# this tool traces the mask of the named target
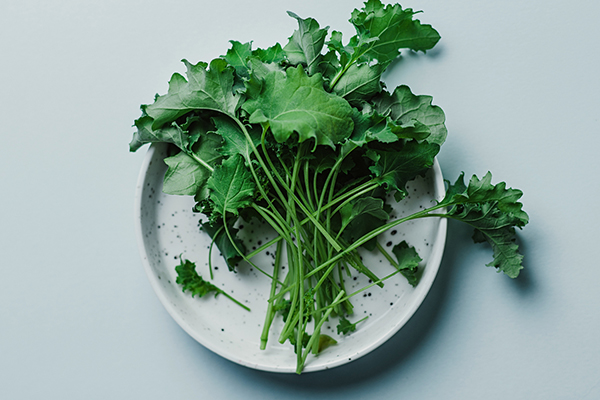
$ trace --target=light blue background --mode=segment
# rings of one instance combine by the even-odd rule
[[[390,341],[366,357],[330,371],[299,376],[257,372],[226,361],[200,346],[179,328],[162,307],[144,275],[136,243],[133,216],[134,189],[144,152],[128,153],[132,121],[139,116],[139,104],[151,102],[155,93],[165,93],[171,73],[184,70],[179,60],[207,61],[226,52],[229,40],[253,41],[258,48],[286,42],[297,24],[285,14],[286,9],[352,35],[349,14],[361,2],[344,0],[262,1],[143,1],[3,0],[0,11],[0,399],[100,399],[159,398],[330,399],[400,398],[411,399],[600,399],[600,266],[598,261],[600,213],[599,157],[600,53],[600,2],[542,0],[493,2],[473,1],[414,0],[402,5],[424,11],[419,18],[442,33],[438,47],[425,55],[406,54],[385,77],[389,88],[406,83],[418,94],[430,94],[446,113],[449,137],[439,157],[446,179],[454,180],[462,170],[468,175],[493,171],[494,181],[524,190],[523,202],[532,222],[520,234],[527,270],[514,282],[484,266],[492,258],[489,249],[471,244],[469,230],[451,223],[443,264],[431,292],[410,322]]]

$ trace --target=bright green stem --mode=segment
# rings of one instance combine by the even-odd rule
[[[275,303],[269,302],[261,337],[260,349],[265,350],[267,344],[269,333],[270,328],[275,315],[273,308]],[[281,257],[281,251],[283,246],[283,242],[279,242],[277,245],[275,262],[274,263],[273,279],[271,283],[270,296],[271,297],[275,296],[277,285],[277,281],[280,267]]]
[[[339,253],[332,258],[320,265],[307,274],[306,279],[319,271],[335,263],[347,255],[347,254],[361,246],[365,243],[391,228],[407,221],[419,218],[430,216],[442,217],[445,214],[437,214],[429,215],[430,212],[439,209],[447,207],[447,204],[440,204],[403,218],[387,223],[365,235],[359,240],[356,241],[343,251]]]
[[[237,252],[242,258],[260,272],[262,273],[271,279],[273,279],[273,277],[265,271],[260,268],[247,258],[235,243],[234,239],[227,225],[226,217],[227,216],[223,215],[223,219],[224,227],[225,232],[232,245]]]
[[[212,262],[212,249],[213,249],[216,237],[220,234],[223,227],[219,227],[213,236],[209,249],[208,258],[209,269],[210,275],[211,280],[214,279],[213,273]]]
[[[240,302],[225,292],[221,290],[220,289],[218,293],[222,294],[241,307],[248,311],[251,311],[251,309]]]
[[[390,263],[393,266],[397,269],[400,270],[400,266],[387,251],[383,247],[378,241],[376,244],[376,246],[378,250]]]
[[[192,152],[188,152],[186,151],[185,153],[207,169],[211,172],[215,171],[214,170],[214,168],[207,163],[195,154]]]
[[[332,214],[336,213],[344,206],[349,202],[355,198],[359,197],[375,189],[379,186],[377,183],[373,183],[372,181],[368,181],[358,187],[331,201],[324,207],[328,208],[341,201],[344,200],[333,212]]]
[[[370,46],[362,52],[358,54],[353,56],[351,60],[339,71],[331,82],[329,86],[329,92],[331,92],[339,80],[348,69],[353,64],[368,51],[373,47],[372,43],[371,46]]]
[[[302,146],[298,146],[298,153],[295,160],[289,194],[289,198],[290,216],[294,222],[297,250],[297,261],[296,270],[297,276],[299,305],[298,310],[299,318],[296,345],[297,358],[298,364],[301,360],[302,348],[302,340],[305,330],[303,326],[304,322],[304,268],[302,235],[300,231],[301,227],[297,217],[293,196],[296,184],[301,156],[302,150]]]
[[[341,251],[341,247],[337,242],[322,225],[312,214],[306,207],[302,201],[297,197],[292,189],[284,182],[282,177],[277,173],[273,164],[267,154],[265,149],[265,155],[271,166],[273,172],[290,198],[293,200],[294,204],[298,206],[311,222],[317,227],[324,237],[337,251]],[[272,175],[259,154],[257,154],[257,159],[263,168],[265,173],[280,196],[283,200],[283,196],[278,187],[275,183]],[[244,127],[244,132],[254,151],[258,153],[247,132]],[[263,150],[265,147],[264,142],[264,137],[266,133],[266,129],[265,128],[261,139]],[[296,178],[297,171],[293,175],[292,179]],[[300,151],[301,146],[299,148]]]
[[[306,359],[310,353],[311,349],[313,345],[314,341],[318,339],[320,330],[321,330],[323,324],[328,318],[333,310],[333,307],[329,306],[323,317],[319,322],[315,328],[313,334],[309,340],[307,345],[306,350],[301,356],[300,361],[297,365],[296,373],[299,374],[301,373],[304,367]],[[344,291],[340,291],[334,300],[332,304],[338,303],[345,293]]]
[[[321,312],[334,307],[347,301],[351,298],[375,286],[379,285],[385,281],[391,278],[401,271],[397,270],[388,275],[348,295],[340,299],[334,301],[330,304],[324,308],[318,309],[314,312]]]

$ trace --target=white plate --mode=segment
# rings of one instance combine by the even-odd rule
[[[207,280],[209,276],[208,263],[209,236],[197,228],[201,214],[192,213],[193,199],[189,196],[173,196],[162,193],[162,182],[166,168],[163,159],[166,153],[166,145],[152,145],[147,153],[139,176],[135,204],[135,221],[142,261],[153,289],[168,312],[183,329],[205,347],[232,361],[248,367],[268,371],[290,373],[296,370],[296,357],[289,343],[282,345],[276,341],[283,322],[281,317],[275,317],[266,351],[258,349],[270,284],[269,279],[249,266],[240,264],[236,273],[230,272],[217,249],[213,249],[214,283],[251,308],[251,312],[246,311],[223,296],[215,297],[192,298],[176,284],[175,266],[179,264],[179,255],[196,263],[198,272]],[[447,222],[445,218],[427,218],[402,224],[380,236],[380,242],[387,249],[404,240],[415,247],[425,266],[423,275],[417,287],[413,289],[399,273],[387,281],[383,288],[374,287],[352,298],[356,311],[349,321],[356,321],[368,315],[368,319],[360,323],[356,331],[346,336],[338,336],[336,332],[337,322],[325,323],[322,332],[336,339],[338,344],[328,348],[316,357],[308,356],[304,372],[323,370],[347,363],[372,351],[396,333],[416,311],[430,289],[439,268],[445,242]],[[410,195],[395,208],[392,217],[400,217],[433,205],[433,199],[442,199],[446,190],[437,160],[426,178],[419,178],[408,185]],[[383,257],[362,251],[363,260],[378,276],[383,277],[395,270]],[[246,246],[250,249],[260,241],[264,243],[272,237],[258,227],[249,225],[242,228],[239,235],[245,238]],[[367,284],[365,277],[347,278],[347,291],[352,292]],[[272,251],[270,256],[256,256],[256,265],[272,268]]]

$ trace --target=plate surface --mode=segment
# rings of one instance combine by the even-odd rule
[[[164,162],[167,146],[154,144],[149,148],[140,171],[135,202],[135,221],[142,261],[152,287],[168,312],[179,325],[198,342],[214,352],[232,361],[251,368],[273,372],[294,373],[296,366],[296,357],[289,343],[279,345],[277,338],[283,322],[279,316],[274,319],[267,349],[260,351],[259,344],[271,280],[247,264],[238,266],[236,273],[230,272],[216,248],[212,252],[214,278],[212,282],[251,308],[251,312],[246,311],[223,296],[216,297],[194,298],[182,291],[176,280],[175,266],[179,264],[179,256],[196,262],[198,273],[208,280],[209,275],[208,258],[209,236],[197,228],[201,215],[191,212],[194,202],[192,196],[173,196],[162,193],[162,182],[166,168]],[[390,252],[394,245],[404,240],[414,247],[423,260],[424,272],[416,288],[411,287],[400,273],[386,281],[383,289],[376,286],[352,297],[355,310],[349,321],[356,321],[368,315],[368,319],[358,325],[356,332],[343,336],[337,336],[335,319],[323,325],[322,332],[336,339],[339,343],[328,348],[316,357],[308,357],[304,372],[323,370],[347,363],[368,353],[386,341],[404,325],[419,307],[430,289],[439,268],[445,243],[447,222],[445,218],[425,218],[402,224],[380,236],[380,243]],[[437,161],[425,178],[418,178],[408,184],[409,196],[393,207],[392,218],[399,218],[433,205],[433,200],[443,198],[445,190],[441,170]],[[275,237],[263,227],[248,224],[240,227],[240,234],[249,250]],[[362,251],[363,262],[377,275],[383,277],[394,271],[394,267],[377,253]],[[353,272],[353,277],[346,277],[347,292],[353,292],[367,285],[369,280]],[[265,266],[265,270],[272,269],[274,245],[270,251],[253,259],[257,266]]]

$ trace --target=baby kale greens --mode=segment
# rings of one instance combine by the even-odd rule
[[[433,206],[402,218],[390,220],[391,198],[398,202],[407,196],[406,183],[429,171],[447,135],[443,110],[432,104],[432,97],[413,94],[405,84],[388,92],[380,77],[403,49],[426,52],[441,39],[436,30],[414,18],[416,13],[397,4],[384,6],[379,0],[368,0],[360,10],[353,10],[350,21],[357,33],[345,42],[340,32],[322,28],[316,20],[289,13],[299,24],[285,45],[276,44],[268,49],[253,49],[250,43],[231,42],[231,47],[223,56],[208,63],[183,61],[187,69],[185,77],[177,73],[172,76],[167,93],[156,97],[153,104],[143,106],[130,147],[133,152],[146,143],[168,143],[173,150],[165,160],[167,167],[162,190],[169,194],[195,196],[194,211],[204,214],[202,225],[222,254],[231,270],[243,259],[272,280],[260,347],[265,349],[272,321],[278,312],[285,318],[278,341],[291,343],[297,355],[297,373],[301,372],[309,354],[315,354],[336,340],[320,333],[324,322],[337,315],[339,334],[351,333],[362,320],[352,323],[346,317],[353,314],[351,297],[367,288],[348,294],[343,275],[364,274],[373,282],[367,287],[382,286],[387,278],[401,272],[412,286],[418,285],[420,256],[406,241],[399,244],[389,253],[376,240],[381,233],[403,222],[426,217],[447,218],[465,222],[475,228],[474,240],[490,242],[494,255],[490,265],[515,278],[523,266],[515,239],[515,227],[523,227],[529,220],[520,203],[521,191],[506,188],[504,183],[492,186],[490,173],[480,180],[474,176],[466,186],[462,176],[449,188],[444,199]],[[248,253],[238,237],[234,224],[239,220],[259,220],[273,228],[277,238]],[[193,271],[193,262],[183,262],[177,269],[182,287],[198,295],[213,288]],[[363,263],[358,250],[380,252],[396,270],[386,277],[379,277]],[[276,245],[274,268],[254,264],[253,257]],[[286,276],[280,276],[282,263],[287,263]]]
[[[184,291],[190,292],[192,297],[196,296],[201,297],[211,292],[215,292],[215,297],[221,294],[225,296],[246,310],[251,311],[248,307],[244,305],[222,290],[210,283],[206,281],[196,272],[194,263],[188,260],[180,259],[180,264],[175,268],[178,275],[176,282],[182,286]]]

